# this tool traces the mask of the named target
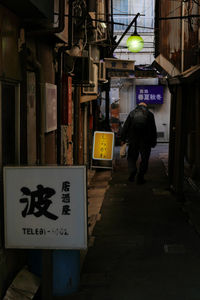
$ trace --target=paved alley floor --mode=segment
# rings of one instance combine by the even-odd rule
[[[169,191],[166,173],[166,156],[167,146],[161,144],[152,150],[148,173],[146,177],[147,182],[143,185],[139,185],[127,181],[128,174],[126,158],[120,160],[117,153],[116,165],[104,197],[100,211],[101,217],[96,223],[92,233],[94,240],[93,246],[89,247],[82,269],[80,293],[81,299],[94,300],[200,300],[200,239],[193,227],[189,223],[186,215],[183,211],[181,205]]]

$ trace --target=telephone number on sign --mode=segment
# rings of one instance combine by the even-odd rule
[[[44,235],[42,236],[52,234],[58,236],[64,236],[62,235],[68,236],[69,234],[66,228],[55,228],[51,229],[39,228],[22,228],[22,231],[24,235]]]

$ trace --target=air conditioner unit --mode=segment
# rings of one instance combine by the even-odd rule
[[[98,92],[98,66],[96,64],[92,64],[91,69],[92,75],[93,79],[91,83],[90,81],[90,85],[86,86],[83,86],[82,91],[83,94],[97,94]]]
[[[93,71],[92,67],[93,63],[93,59],[91,57],[75,56],[64,55],[64,60],[63,69],[67,74],[69,71],[70,70],[71,71],[74,85],[75,84],[91,84],[93,81]]]
[[[106,79],[106,71],[105,62],[104,61],[100,61],[99,64],[99,78],[98,76],[99,81],[105,81]]]

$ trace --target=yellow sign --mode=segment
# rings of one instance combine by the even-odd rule
[[[95,133],[94,131],[93,150],[93,154],[92,158],[98,160],[112,160],[113,158],[114,139],[114,133],[112,132],[106,132],[96,131]]]

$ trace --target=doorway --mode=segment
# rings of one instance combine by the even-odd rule
[[[19,115],[20,111],[19,102],[19,86],[20,85],[6,82],[0,82],[0,88],[1,94],[0,92],[1,106],[1,122],[2,126],[1,137],[1,162],[2,166],[19,164],[20,160],[19,133],[20,128],[19,121]]]

